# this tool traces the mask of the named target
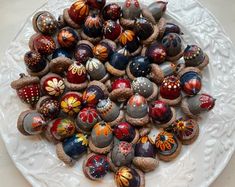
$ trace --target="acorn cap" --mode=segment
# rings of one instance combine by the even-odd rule
[[[90,42],[87,40],[82,40],[78,41],[77,45],[83,44],[87,45],[92,49],[93,49],[94,45]]]
[[[21,133],[26,136],[27,136],[31,135],[27,132],[25,130],[23,126],[23,122],[26,115],[28,115],[31,111],[32,110],[28,110],[21,112],[21,113],[18,118],[17,123],[17,128],[19,131]]]
[[[12,82],[11,81],[11,86],[12,88],[17,90],[25,86],[32,84],[38,84],[40,83],[40,79],[38,77],[34,77],[26,76],[23,72],[22,74],[21,72],[20,77],[19,79]]]
[[[58,143],[56,146],[56,153],[59,159],[65,163],[66,164],[70,166],[73,166],[75,164],[75,160],[74,160],[69,156],[66,154],[63,148],[63,144],[62,143]]]
[[[73,64],[73,60],[70,59],[66,57],[62,57],[62,56],[51,60],[49,64],[50,70],[51,72],[56,73],[63,73],[63,72],[68,70],[69,66]]]

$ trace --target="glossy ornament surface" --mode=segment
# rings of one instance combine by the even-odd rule
[[[114,126],[113,132],[116,138],[121,141],[132,142],[135,137],[136,134],[135,129],[135,128],[128,123],[126,122],[122,122],[118,124],[119,125]]]
[[[165,36],[164,37],[162,40],[162,44],[165,48],[167,53],[167,56],[172,57],[173,57],[181,53],[182,49],[182,44],[181,39],[179,35],[175,33],[170,33]]]
[[[164,1],[156,1],[154,2],[149,5],[148,4],[148,9],[152,14],[156,22],[162,17],[166,10],[168,2]]]
[[[35,51],[30,51],[26,52],[24,56],[24,60],[25,64],[30,71],[35,72],[39,72],[43,70],[47,65],[47,61],[43,58],[41,54]]]
[[[112,90],[119,89],[131,88],[131,85],[130,80],[123,78],[119,78],[115,80],[114,81],[112,84]]]
[[[166,56],[167,56],[165,47],[159,43],[156,42],[156,43],[151,44],[147,49],[145,54],[149,59],[151,63],[161,64],[166,60]]]
[[[109,21],[105,21],[103,26],[103,30],[104,36],[106,39],[110,39],[110,40],[114,41],[118,38],[121,33],[122,29],[119,23],[116,22],[111,20],[107,20]]]
[[[139,38],[141,40],[145,40],[149,38],[154,32],[154,30],[153,26],[147,19],[143,18],[137,18],[135,21],[135,25],[134,30],[136,34]]]
[[[105,6],[106,2],[106,0],[88,0],[86,1],[87,3],[90,7],[90,8],[95,9],[99,9],[100,10]]]
[[[127,19],[131,19],[132,20],[136,18],[140,17],[141,13],[141,11],[140,4],[138,0],[126,0],[122,7],[122,14],[123,18]]]
[[[109,64],[112,68],[110,68],[106,66],[107,70],[112,74],[116,76],[121,76],[125,74],[125,70],[128,64],[129,60],[129,58],[121,53],[121,52],[118,51],[113,53],[110,59]]]
[[[54,34],[57,30],[57,26],[58,26],[56,18],[49,12],[45,11],[40,11],[35,14],[32,21],[33,27],[36,32],[39,32],[46,35],[50,35]]]
[[[115,21],[119,19],[121,15],[121,8],[118,4],[114,3],[111,3],[107,5],[103,8],[102,13],[102,15],[104,20],[111,20]]]
[[[61,109],[62,111],[70,116],[74,116],[74,115],[78,114],[81,109],[82,101],[82,95],[80,93],[76,92],[68,92],[62,97],[61,101],[60,106],[61,104]]]
[[[140,43],[137,37],[133,31],[131,30],[126,30],[122,32],[119,38],[119,42],[120,42],[122,46],[125,46],[127,50],[131,53],[135,52],[140,46]]]
[[[164,32],[163,36],[164,36],[170,33],[176,33],[180,35],[181,34],[182,34],[181,30],[179,26],[173,23],[166,23],[164,27]]]
[[[135,77],[143,77],[147,76],[150,71],[150,62],[148,58],[146,57],[140,56],[136,56],[138,57],[134,57],[130,63],[129,66],[130,73]]]
[[[96,109],[89,107],[85,107],[87,108],[83,108],[79,113],[76,119],[77,119],[76,123],[78,128],[85,131],[91,131],[91,130],[95,124],[99,122],[101,120]]]
[[[101,37],[102,35],[102,30],[103,24],[102,20],[99,15],[93,14],[89,16],[88,16],[85,21],[83,31],[87,36],[92,38]]]
[[[95,107],[99,101],[99,100],[104,99],[104,93],[102,89],[99,86],[93,85],[89,86],[83,93],[82,99],[83,103],[83,106],[91,106]]]
[[[92,47],[94,46],[89,45],[84,42],[84,43],[82,42],[75,47],[74,56],[76,60],[77,61],[83,64],[85,64],[86,63],[88,59],[93,57],[93,53],[92,49],[93,51]]]
[[[78,62],[74,62],[68,69],[66,77],[68,82],[70,83],[77,84],[84,83],[87,79],[87,75],[86,70],[83,64],[82,64]]]
[[[83,0],[78,0],[73,4],[72,4],[68,11],[68,13],[70,17],[74,22],[78,24],[82,24],[86,17],[88,16],[89,12],[89,7],[87,3],[87,1]]]
[[[57,35],[57,40],[60,46],[66,48],[71,48],[75,46],[79,40],[80,39],[76,30],[70,27],[65,27],[61,29],[60,29]]]
[[[176,99],[181,96],[181,87],[180,82],[177,77],[173,76],[167,76],[169,77],[165,77],[160,87],[160,96],[163,98],[167,99],[172,100]]]
[[[183,56],[185,61],[185,65],[188,66],[196,67],[203,63],[204,59],[205,59],[205,55],[202,49],[196,45],[187,45],[187,46],[184,51],[184,55]]]
[[[86,69],[88,73],[89,74],[91,79],[96,80],[100,80],[102,79],[107,75],[105,67],[103,63],[99,60],[95,58],[91,58],[93,59],[89,59],[86,64]]]
[[[155,158],[156,154],[156,150],[155,145],[151,138],[148,137],[148,136],[144,136],[140,138],[137,143],[135,147],[135,156],[138,157],[148,157]]]
[[[146,98],[148,98],[151,94],[152,96],[153,90],[154,92],[153,84],[150,80],[144,77],[137,77],[137,78],[133,80],[132,85],[132,86],[134,93],[138,93],[139,94]]]

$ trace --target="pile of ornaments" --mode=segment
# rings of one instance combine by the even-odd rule
[[[166,9],[167,3],[162,1],[155,1],[147,7],[141,6],[138,0],[126,0],[123,5],[113,3],[105,5],[106,0],[77,0],[56,19],[50,12],[42,11],[35,14],[32,21],[33,27],[36,32],[30,39],[29,44],[30,51],[25,54],[24,61],[29,75],[21,74],[19,79],[12,82],[11,85],[16,91],[21,100],[30,106],[30,110],[26,110],[20,114],[17,123],[18,131],[27,136],[42,134],[49,141],[56,144],[56,152],[59,158],[66,164],[72,166],[83,154],[87,153],[83,166],[84,175],[92,180],[100,180],[110,171],[115,172],[115,180],[118,187],[145,187],[144,173],[152,171],[158,166],[160,160],[169,161],[175,158],[180,152],[182,145],[192,144],[198,136],[199,130],[197,120],[200,113],[211,110],[214,106],[215,100],[212,96],[200,92],[202,85],[202,71],[210,61],[207,55],[198,45],[189,45],[183,50],[182,33],[179,27],[162,17]],[[152,129],[157,127],[159,132],[154,140],[148,136]],[[180,108],[185,115],[184,119],[176,117],[176,107]]]

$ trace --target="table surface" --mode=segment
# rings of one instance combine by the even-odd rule
[[[1,11],[0,21],[1,25],[0,30],[1,35],[0,38],[0,62],[2,61],[2,57],[9,43],[13,38],[16,34],[20,27],[25,21],[30,14],[37,8],[47,1],[45,0],[39,0],[35,1],[27,0],[12,0],[8,1],[4,0],[0,0],[0,13]],[[214,14],[223,26],[226,32],[235,45],[235,0],[220,1],[222,0],[199,0],[202,4]],[[0,186],[9,187],[15,186],[17,184],[18,187],[26,187],[30,186],[30,185],[16,168],[10,158],[2,141],[1,136],[0,139]],[[234,155],[225,169],[222,173],[210,187],[222,187],[220,186],[229,187],[233,187],[235,183],[234,170],[235,172],[235,155]]]

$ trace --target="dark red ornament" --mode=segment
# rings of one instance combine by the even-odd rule
[[[61,47],[69,48],[74,47],[77,43],[79,39],[79,38],[78,34],[76,30],[70,27],[65,27],[63,28],[58,32],[57,37],[58,42]]]
[[[103,10],[102,13],[104,21],[105,20],[111,20],[115,21],[119,19],[121,15],[121,8],[118,4],[114,3],[112,3],[107,5],[106,5]]]
[[[69,67],[67,72],[67,76],[66,76],[69,83],[80,84],[80,83],[84,83],[87,79],[87,75],[85,67],[81,63],[77,62],[73,62],[75,63],[73,64]]]
[[[85,64],[89,58],[93,58],[93,53],[92,48],[93,50],[93,44],[91,44],[91,43],[87,41],[81,40],[77,46],[76,47],[74,52],[74,56],[77,61],[83,64]]]
[[[88,0],[86,1],[89,6],[93,9],[97,9],[101,10],[105,5],[106,4],[106,0]]]
[[[47,63],[45,59],[43,58],[41,54],[35,51],[29,51],[25,54],[24,58],[25,66],[26,64],[27,68],[33,72],[39,72],[41,71],[46,67]]]
[[[130,143],[131,142],[132,142],[135,137],[136,133],[135,128],[128,123],[126,122],[122,122],[120,123],[114,127],[114,128],[113,132],[116,138],[121,141],[126,141]]]
[[[131,88],[131,85],[130,80],[123,78],[118,78],[120,79],[116,79],[112,84],[112,90],[119,89]]]
[[[169,76],[165,78],[162,83],[160,87],[160,94],[162,98],[168,99],[172,100],[177,98],[180,97],[181,93],[181,87],[180,82],[178,78],[174,76]]]
[[[166,50],[164,46],[156,42],[156,43],[151,44],[146,51],[145,55],[148,57],[151,63],[161,64],[162,63],[165,61],[167,54],[166,55]]]
[[[120,24],[114,21],[110,20],[109,20],[105,22],[104,23],[103,29],[104,37],[106,38],[114,41],[115,40],[118,38],[121,33],[121,29],[122,31]]]
[[[135,25],[134,30],[137,35],[138,36],[140,40],[145,40],[149,38],[154,32],[154,28],[153,26],[147,19],[143,18],[137,18],[135,21]]]
[[[99,15],[95,14],[91,14],[93,15],[88,16],[85,21],[83,31],[88,37],[94,38],[101,37],[102,35],[102,30],[103,24],[102,20]]]

